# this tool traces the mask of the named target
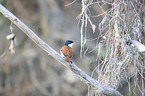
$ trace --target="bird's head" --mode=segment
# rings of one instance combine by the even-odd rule
[[[67,40],[65,44],[67,46],[71,47],[72,49],[72,47],[75,42],[71,40]]]

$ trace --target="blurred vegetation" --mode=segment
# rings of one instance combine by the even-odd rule
[[[139,15],[142,21],[145,16],[142,9],[143,4],[140,1],[137,5],[134,1],[135,8],[129,7],[128,9],[125,4],[121,2],[115,2],[121,5],[120,11],[123,15],[116,15],[115,8],[117,8],[111,0],[106,1],[102,0],[97,0],[93,2],[102,2],[87,6],[90,19],[96,26],[95,32],[92,32],[92,27],[90,23],[85,23],[87,27],[82,27],[84,33],[80,35],[81,24],[83,21],[83,19],[78,17],[82,15],[84,18],[86,14],[80,14],[82,11],[82,4],[83,4],[81,0],[76,0],[72,5],[66,6],[68,4],[72,3],[74,0],[1,0],[0,3],[6,7],[10,11],[27,25],[41,38],[46,42],[59,53],[60,49],[64,44],[67,39],[75,40],[73,61],[84,71],[89,75],[93,74],[93,78],[96,78],[105,85],[113,87],[117,89],[126,96],[128,96],[131,90],[133,94],[134,90],[132,86],[136,86],[134,82],[137,78],[130,77],[125,79],[130,80],[127,82],[119,78],[122,76],[130,76],[130,72],[134,72],[134,62],[130,60],[136,56],[141,61],[145,60],[139,56],[143,56],[145,55],[136,52],[134,53],[131,51],[120,51],[125,49],[126,47],[125,43],[122,44],[124,36],[128,33],[132,39],[136,34],[131,30],[127,31],[123,24],[127,20],[127,27],[130,29],[134,28],[133,26],[134,22],[130,18],[131,16],[135,18],[134,20],[137,20],[135,11],[134,14],[131,9],[141,10]],[[42,50],[32,41],[18,28],[12,23],[13,31],[16,35],[17,43],[15,50],[15,54],[10,54],[8,49],[10,42],[6,40],[6,36],[11,33],[10,28],[11,22],[5,18],[1,13],[0,15],[0,79],[0,96],[89,96],[97,96],[94,90],[90,88],[86,85],[77,79],[72,73],[53,58],[47,54]],[[118,20],[117,26],[121,29],[122,28],[124,30],[118,31],[121,35],[119,39],[115,39],[113,27],[111,27],[115,25],[114,21]],[[121,75],[113,77],[116,71],[106,71],[111,69],[118,70],[116,69],[121,66]],[[126,16],[125,21],[123,23],[119,17]],[[137,34],[144,34],[144,25],[141,31]],[[122,63],[121,62],[125,56],[129,59]],[[83,41],[84,45],[81,47],[81,38],[83,34]],[[141,36],[138,40],[142,39],[143,43],[145,41],[145,37]],[[130,83],[132,85],[130,90],[127,85]],[[141,94],[137,88],[136,94]],[[118,19],[112,17],[110,16],[118,16]],[[110,11],[110,7],[114,7],[114,9]],[[115,68],[115,64],[121,64]],[[116,44],[116,40],[121,43]],[[116,81],[110,81],[116,78]],[[139,74],[135,74],[140,78]],[[112,86],[110,82],[114,82]],[[84,19],[85,22],[87,21],[85,17]],[[126,56],[126,53],[131,54]],[[93,1],[91,0],[85,4]],[[126,12],[124,15],[122,12]],[[82,53],[80,51],[82,47]],[[145,72],[142,69],[141,72]],[[121,85],[115,85],[119,83]],[[128,66],[126,63],[129,62]],[[124,10],[124,5],[126,9]],[[114,55],[114,50],[116,52]],[[144,24],[144,21],[141,22]],[[79,57],[82,55],[82,58]],[[112,76],[111,78],[108,76]],[[104,13],[109,12],[111,13]],[[122,54],[124,55],[117,55]]]

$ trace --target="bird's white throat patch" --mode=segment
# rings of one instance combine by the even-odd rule
[[[72,47],[74,43],[72,43],[70,44],[67,45],[72,48]]]

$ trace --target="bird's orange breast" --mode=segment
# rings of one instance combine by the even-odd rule
[[[63,46],[61,49],[61,51],[65,57],[68,56],[69,56],[70,59],[73,55],[73,49],[71,47],[67,46]]]

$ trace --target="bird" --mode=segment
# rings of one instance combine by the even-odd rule
[[[69,63],[71,62],[70,59],[72,56],[73,58],[73,51],[72,47],[75,42],[71,40],[66,40],[65,45],[61,48],[60,52],[62,57],[65,57],[65,61]]]

